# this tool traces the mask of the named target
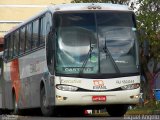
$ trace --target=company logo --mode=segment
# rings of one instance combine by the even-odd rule
[[[98,90],[107,89],[105,85],[104,86],[104,81],[102,80],[93,80],[93,85],[94,83],[93,89]]]
[[[104,86],[104,82],[101,80],[93,80],[94,84],[94,86]]]

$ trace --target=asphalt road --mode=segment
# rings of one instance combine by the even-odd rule
[[[160,114],[146,115],[148,114],[144,115],[126,115],[123,117],[111,117],[107,114],[106,113],[104,114],[94,114],[94,116],[92,115],[86,115],[82,117],[72,117],[72,115],[68,117],[64,116],[63,117],[59,115],[58,115],[55,117],[44,117],[40,114],[37,112],[31,110],[29,111],[25,111],[25,114],[23,115],[10,115],[9,111],[8,114],[5,112],[1,113],[0,116],[0,120],[160,120]]]
[[[117,117],[101,116],[93,116],[77,117],[51,117],[35,116],[26,116],[10,115],[6,115],[2,114],[4,115],[0,115],[0,120],[160,120],[160,115],[127,115],[123,117]]]
[[[123,117],[119,118],[103,116],[104,117],[92,117],[94,116],[90,117],[49,117],[35,116],[22,116],[8,115],[1,115],[0,118],[0,120],[122,120],[125,118]]]

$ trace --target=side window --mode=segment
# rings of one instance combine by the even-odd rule
[[[31,50],[31,46],[32,36],[32,23],[31,23],[27,25],[26,30],[26,51],[27,51]]]
[[[14,56],[17,56],[18,55],[19,47],[19,31],[17,31],[13,34],[14,44]]]
[[[9,47],[8,45],[9,49],[9,59],[12,59],[13,55],[13,38],[12,40],[13,36],[12,33],[9,37]]]
[[[45,17],[44,16],[40,18],[40,45],[42,46],[45,42]]]
[[[8,51],[9,45],[8,47],[9,43],[8,45],[9,41],[9,37],[7,37],[3,40],[5,40],[4,47],[4,57],[6,61],[8,58],[8,57],[9,53],[8,55],[9,49]]]
[[[25,27],[24,27],[20,29],[20,52],[18,53],[23,54],[25,51]]]
[[[33,30],[32,43],[32,48],[36,48],[39,44],[39,39],[38,41],[39,37],[39,33],[38,35],[39,31],[39,20],[35,20],[33,23]]]

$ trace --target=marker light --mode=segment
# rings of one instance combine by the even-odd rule
[[[93,4],[93,5],[88,6],[88,9],[101,9],[101,6],[97,6]]]
[[[101,9],[101,6],[97,6],[98,9]]]
[[[92,6],[88,6],[88,9],[92,9]]]

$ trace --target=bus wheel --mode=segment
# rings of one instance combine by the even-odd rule
[[[15,115],[19,114],[18,108],[18,104],[16,100],[16,96],[14,92],[13,95],[13,115]]]
[[[120,117],[124,116],[125,112],[126,113],[128,109],[128,105],[122,105],[124,104],[120,105],[110,105],[106,106],[107,111],[110,116],[115,117]]]
[[[44,116],[52,116],[53,114],[53,107],[47,106],[46,107],[46,102],[47,100],[46,95],[45,88],[43,87],[40,92],[40,101],[41,111]]]

